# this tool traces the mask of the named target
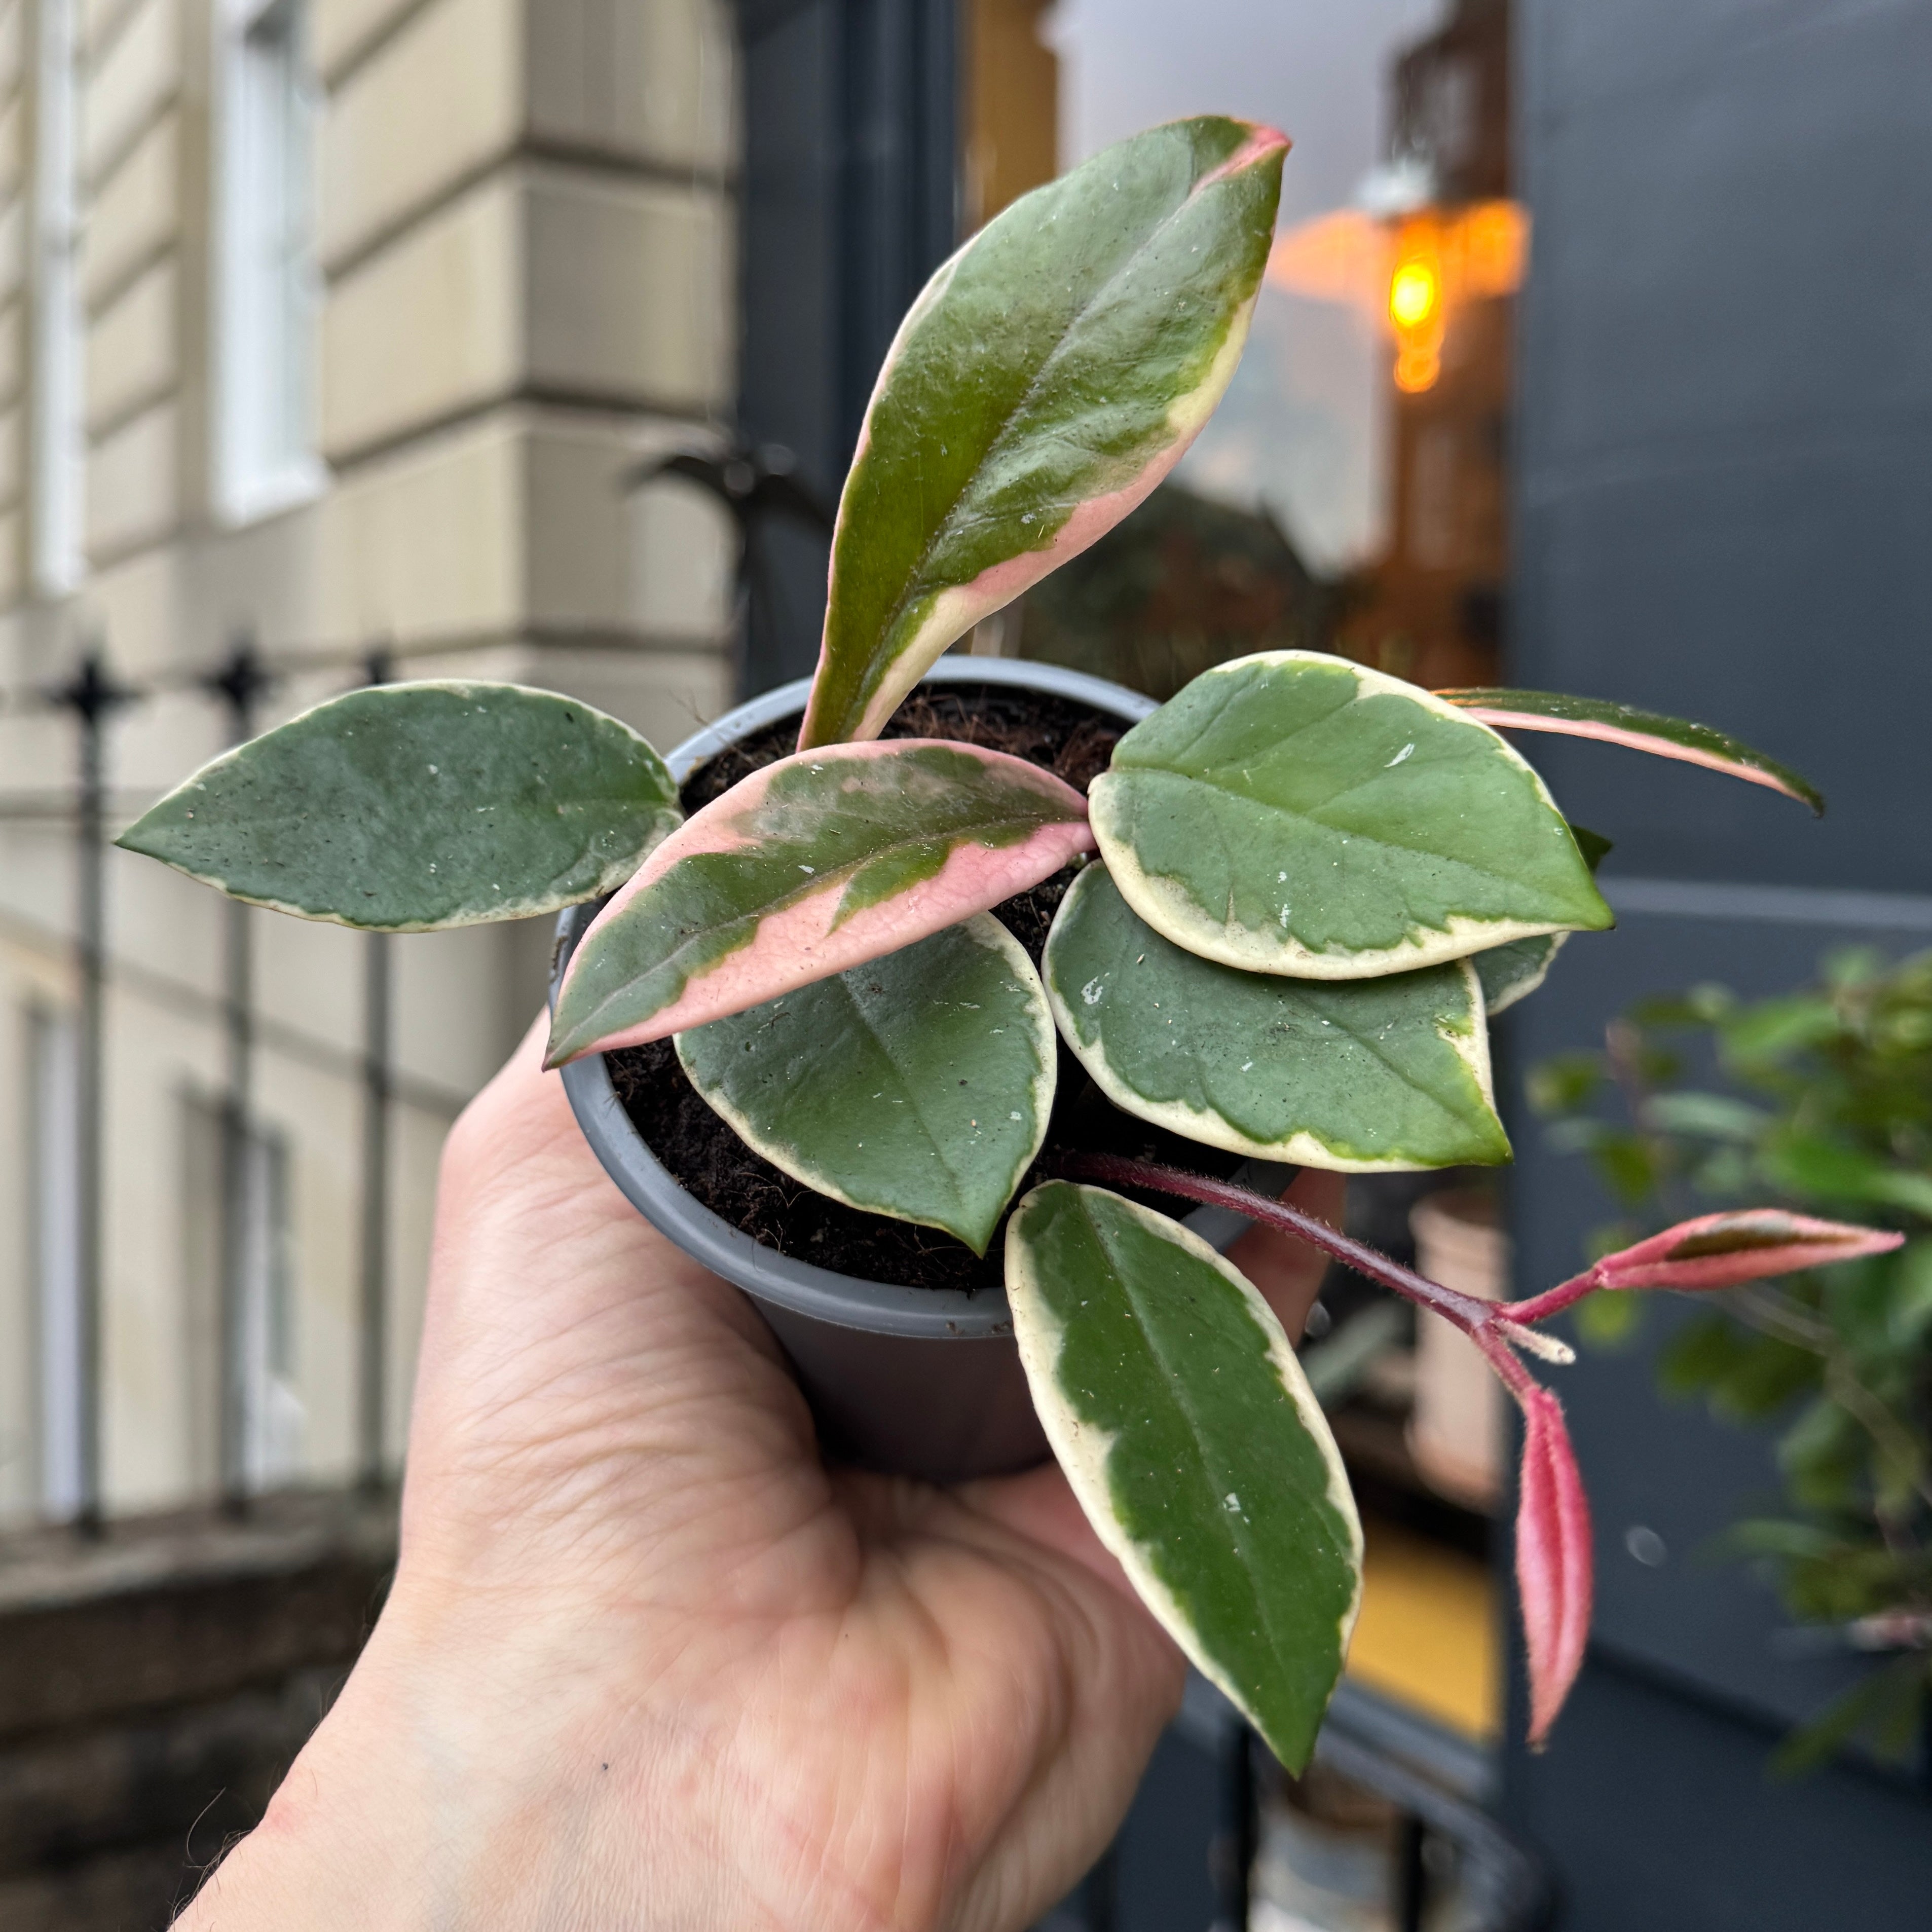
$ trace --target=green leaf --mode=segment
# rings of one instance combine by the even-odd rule
[[[438,680],[360,689],[328,701],[216,758],[155,805],[116,841],[240,899],[308,918],[383,931],[424,931],[542,914],[614,890],[680,820],[676,785],[652,747],[620,721],[557,694],[506,684]]]
[[[1292,980],[1219,965],[1162,938],[1127,905],[1106,867],[1095,863],[1083,870],[1062,902],[1046,947],[1044,976],[1062,1035],[1096,1084],[1120,1108],[1199,1142],[1258,1157],[1350,1172],[1403,1170],[1508,1160],[1510,1145],[1493,1108],[1486,1026],[1474,976],[1466,962],[1346,984]]]
[[[1570,830],[1580,851],[1593,875],[1598,872],[1604,859],[1615,849],[1613,842],[1588,827],[1571,821]]]
[[[1808,805],[1816,814],[1822,814],[1823,795],[1795,771],[1724,733],[1702,724],[1608,701],[1561,694],[1502,688],[1474,688],[1442,691],[1438,696],[1496,728],[1578,736],[1699,765],[1772,788]]]
[[[1486,1012],[1492,1017],[1540,988],[1568,934],[1554,932],[1515,940],[1474,954],[1471,960],[1482,992]]]
[[[1570,831],[1533,770],[1493,733],[1420,689],[1343,659],[1292,650],[1258,654],[1210,670],[1123,737],[1089,796],[1095,836],[1124,895],[1148,922],[1192,951],[1245,969],[1318,979],[1359,979],[1428,965],[1535,934],[1613,923]]]
[[[946,1230],[982,1255],[1015,1188],[1042,1145],[1054,1099],[1057,1055],[1044,991],[1026,952],[999,922],[982,913],[908,947],[738,1014],[676,1036],[676,1053],[695,1089],[754,1150],[803,1184],[855,1208]]]
[[[1007,1226],[1006,1276],[1021,1358],[1047,1438],[1090,1522],[1149,1608],[1197,1666],[1239,1706],[1286,1766],[1305,1766],[1343,1659],[1360,1596],[1361,1532],[1339,1453],[1281,1326],[1252,1286],[1206,1244],[1172,1220],[1098,1188],[1052,1181],[1026,1195]]]
[[[904,739],[793,756],[754,772],[668,838],[594,922],[570,962],[554,1015],[548,1063],[553,1066],[589,1052],[646,1042],[736,1012],[908,944],[1040,883],[1092,844],[1081,795],[1046,771],[1011,755],[956,742]]]
[[[944,646],[1121,520],[1171,469],[1219,402],[1238,360],[1272,239],[1286,137],[1240,122],[1210,116],[1160,127],[1119,144],[1006,208],[936,272],[901,326],[878,379],[839,507],[822,656],[800,741],[802,748],[872,737]]]
[[[1494,1016],[1540,987],[1568,934],[1552,933],[1510,941],[1474,955],[1474,962],[1484,996],[1486,1014]],[[1613,846],[1612,842],[1588,828],[1572,822],[1570,828],[1580,852],[1593,877]]]

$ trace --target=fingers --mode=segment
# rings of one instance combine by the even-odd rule
[[[1298,1343],[1327,1269],[1328,1258],[1319,1250],[1278,1230],[1256,1226],[1242,1235],[1227,1251],[1227,1258],[1246,1276],[1270,1304],[1292,1340]],[[1282,1198],[1289,1204],[1339,1229],[1343,1220],[1346,1180],[1342,1174],[1304,1168]]]

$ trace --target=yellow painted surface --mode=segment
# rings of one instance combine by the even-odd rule
[[[1481,1562],[1372,1518],[1365,1522],[1364,1598],[1348,1659],[1348,1675],[1367,1687],[1472,1738],[1490,1738],[1501,1730],[1502,1694],[1497,1595],[1490,1571]]]

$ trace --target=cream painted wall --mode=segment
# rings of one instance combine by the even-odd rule
[[[209,411],[220,350],[208,318],[218,255],[218,0],[80,0],[86,581],[52,603],[22,590],[36,468],[30,445],[33,4],[0,0],[0,686],[34,688],[63,676],[90,638],[150,693],[110,728],[114,812],[124,817],[223,746],[222,714],[190,682],[245,628],[280,668],[265,723],[345,688],[372,644],[394,651],[398,674],[495,676],[555,686],[612,710],[667,747],[726,705],[728,531],[712,505],[678,485],[626,494],[625,476],[652,454],[716,440],[731,404],[733,86],[727,0],[310,0],[311,47],[325,86],[316,148],[322,487],[278,515],[235,526],[211,496]],[[110,853],[104,1338],[106,1501],[114,1511],[169,1507],[206,1493],[214,1463],[212,1173],[189,1124],[222,1090],[222,901],[152,863]],[[354,1464],[364,938],[256,911],[257,1118],[290,1148],[302,1480],[342,1481]],[[498,1064],[539,1000],[546,935],[510,928],[394,940],[399,1088],[392,1136],[388,1438],[400,1455],[423,1293],[436,1159],[449,1120]],[[25,1016],[72,1006],[72,852],[63,824],[0,816],[0,1521],[32,1515],[37,1502]],[[74,728],[66,716],[0,706],[0,803],[59,789],[72,771]]]

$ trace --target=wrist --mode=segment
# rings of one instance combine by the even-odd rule
[[[233,1848],[178,1922],[183,1932],[320,1932],[352,1924],[362,1932],[417,1932],[451,1924],[488,1925],[494,1932],[538,1932],[584,1923],[586,1904],[604,1891],[652,1902],[640,1927],[736,1923],[692,1888],[718,1882],[718,1842],[694,1857],[693,1780],[679,1774],[674,1740],[639,1750],[652,1730],[647,1713],[592,1709],[552,1660],[519,1657],[514,1635],[484,1636],[476,1616],[421,1620],[393,1599],[341,1694],[291,1768],[260,1826]]]

